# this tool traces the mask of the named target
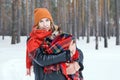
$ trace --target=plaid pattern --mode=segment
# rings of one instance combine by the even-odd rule
[[[70,44],[71,40],[74,40],[73,36],[69,34],[63,33],[57,36],[56,37],[55,39],[51,40],[49,39],[51,38],[46,38],[43,45],[42,45],[46,53],[51,54],[57,54],[63,51],[68,49]],[[44,71],[45,73],[49,73],[53,71],[58,71],[60,68],[61,66],[63,74],[66,76],[67,80],[81,80],[79,76],[79,72],[77,72],[73,75],[67,75],[66,72],[66,67],[65,63],[61,63],[61,64],[52,65],[44,67]],[[74,58],[71,60],[75,60],[78,59],[78,52],[76,51]]]
[[[60,69],[60,65],[50,65],[52,66],[48,66],[44,68],[44,72],[47,73],[51,73],[53,71],[59,71]]]
[[[71,35],[64,33],[62,34],[61,34],[57,36],[56,37],[54,40],[53,39],[51,43],[48,39],[49,38],[46,38],[44,43],[43,47],[48,54],[52,54],[52,53],[56,54],[68,49],[68,48],[72,39],[73,40],[75,39],[71,36],[73,35]]]

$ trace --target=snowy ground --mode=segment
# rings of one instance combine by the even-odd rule
[[[115,46],[115,38],[111,38],[108,43],[108,48],[104,48],[103,40],[103,38],[101,42],[99,42],[99,50],[95,50],[94,46],[95,42],[95,38],[91,37],[93,38],[90,38],[90,43],[88,44],[86,44],[86,39],[82,40],[81,37],[78,41],[77,39],[77,46],[83,51],[84,55],[84,67],[85,67],[83,72],[84,80],[120,80],[120,76],[119,78],[120,72],[120,46]],[[34,74],[32,73],[31,77],[27,76],[26,77],[25,60],[25,49],[26,37],[22,37],[21,43],[15,45],[11,45],[10,43],[11,39],[10,37],[5,37],[5,40],[2,40],[1,36],[0,38],[0,80],[34,80]]]

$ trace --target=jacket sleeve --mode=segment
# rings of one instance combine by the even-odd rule
[[[83,52],[79,49],[77,47],[77,49],[79,52],[80,57],[79,58],[77,61],[79,63],[80,67],[80,71],[82,71],[84,69],[83,62],[84,57]]]
[[[32,60],[34,61],[39,65],[45,67],[43,66],[48,66],[49,65],[58,63],[63,62],[70,61],[70,57],[71,59],[70,55],[70,51],[68,50],[65,51],[57,54],[51,54],[51,55],[43,53],[41,49],[42,48],[38,48],[36,51],[36,55],[34,59]]]

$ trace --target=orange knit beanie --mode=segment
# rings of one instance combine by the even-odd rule
[[[51,15],[49,11],[45,8],[36,8],[34,11],[34,25],[38,25],[39,21],[43,18],[47,18],[50,19],[50,20],[53,24],[53,20]]]

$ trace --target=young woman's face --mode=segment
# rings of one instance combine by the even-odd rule
[[[39,29],[47,30],[47,31],[51,29],[50,22],[51,21],[47,18],[44,18],[40,20],[39,23]]]

